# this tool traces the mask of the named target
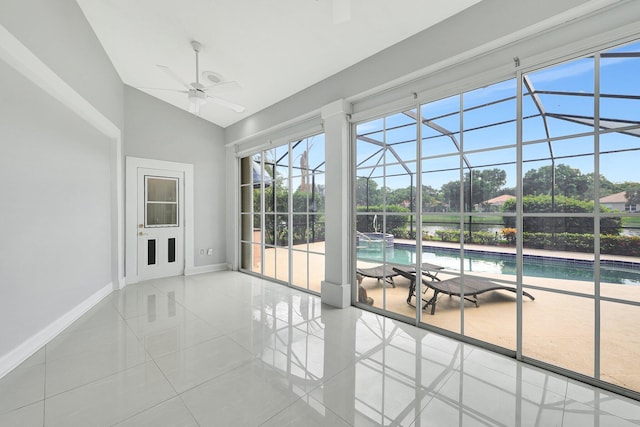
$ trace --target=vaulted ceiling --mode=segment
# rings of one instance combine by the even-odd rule
[[[247,107],[240,113],[213,102],[202,105],[198,115],[224,128],[302,90],[475,4],[481,0],[191,0],[187,1],[163,0],[77,0],[124,83],[185,110],[189,107],[187,94],[160,89],[185,90],[179,82],[190,83],[196,80],[195,55],[190,42],[196,40],[203,44],[199,55],[199,81],[205,85],[213,83],[202,72],[212,72],[227,82],[236,82],[207,90],[211,96]],[[158,65],[168,67],[171,71],[162,70]]]

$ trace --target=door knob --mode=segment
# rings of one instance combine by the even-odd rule
[[[140,236],[147,235],[147,233],[143,233],[141,230],[138,234]]]

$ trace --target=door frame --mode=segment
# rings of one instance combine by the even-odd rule
[[[138,269],[138,252],[137,247],[138,243],[137,228],[138,221],[137,217],[138,201],[138,180],[137,168],[143,168],[165,170],[175,172],[182,172],[184,176],[184,263],[184,275],[188,275],[194,268],[194,197],[193,174],[193,164],[126,156],[126,192],[125,207],[126,215],[125,226],[126,244],[125,281],[127,285],[139,282]]]

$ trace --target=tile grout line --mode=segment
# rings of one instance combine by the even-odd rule
[[[103,380],[119,373],[121,373],[137,367],[147,362],[144,360],[141,362],[105,375],[99,377],[87,382],[75,386],[65,390],[61,391],[50,396],[46,396],[46,383],[47,361],[47,354],[45,348],[45,391],[44,400],[46,400],[77,389]],[[116,308],[116,312],[120,317],[123,322],[124,321],[125,325],[134,336],[139,344],[140,342],[137,336],[131,329],[124,318],[122,316],[120,312]],[[142,346],[142,347],[146,354],[146,349]],[[74,331],[73,333],[78,331]]]
[[[145,351],[149,356],[160,373],[170,386],[174,392],[175,396],[171,398],[177,397],[188,412],[197,425],[200,426],[200,424],[192,412],[190,408],[186,404],[182,398],[181,393],[177,392],[177,391],[172,383],[158,364],[156,360],[145,348]],[[145,410],[152,409],[150,408],[146,408]],[[140,411],[143,412],[145,411]]]

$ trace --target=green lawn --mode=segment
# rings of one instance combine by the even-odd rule
[[[423,215],[423,224],[428,223],[458,223],[460,220],[458,215],[448,215],[444,216],[436,215]],[[498,224],[502,224],[503,222],[502,216],[472,216],[472,222],[475,223]],[[465,223],[469,222],[469,215],[465,215],[463,218]]]
[[[625,217],[622,218],[622,222],[623,226],[627,226],[640,227],[640,215],[637,216]]]

